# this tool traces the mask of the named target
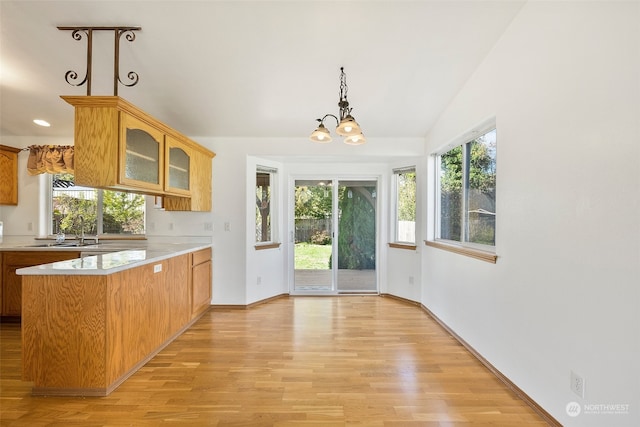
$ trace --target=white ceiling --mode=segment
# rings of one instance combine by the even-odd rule
[[[121,75],[134,70],[140,77],[139,83],[131,88],[120,85],[117,94],[190,137],[306,137],[316,126],[315,119],[327,113],[338,114],[339,68],[344,65],[349,89],[348,96],[354,115],[367,137],[422,137],[461,88],[521,8],[524,1],[232,1],[0,1],[0,136],[73,136],[73,108],[60,99],[59,95],[86,95],[86,86],[75,87],[65,83],[64,74],[71,69],[84,77],[87,40],[73,41],[70,31],[59,31],[58,26],[142,26],[133,42],[121,41],[120,60]],[[92,95],[113,95],[113,32],[94,33]],[[51,128],[40,128],[31,122],[37,117],[51,122]]]

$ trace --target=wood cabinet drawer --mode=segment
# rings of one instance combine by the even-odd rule
[[[212,256],[212,252],[211,248],[205,248],[207,249],[200,250],[192,253],[192,265],[194,266],[210,260],[211,260]]]

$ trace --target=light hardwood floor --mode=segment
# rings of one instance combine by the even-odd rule
[[[547,426],[531,408],[518,398],[419,307],[379,296],[342,296],[338,297],[284,297],[246,310],[213,308],[193,326],[107,397],[97,398],[30,397],[30,384],[20,380],[20,329],[18,324],[1,324],[0,406],[2,426],[152,426],[160,425],[227,426],[488,426]]]

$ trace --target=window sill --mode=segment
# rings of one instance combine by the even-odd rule
[[[255,250],[262,250],[278,248],[280,247],[281,243],[271,243],[267,244],[258,244],[254,246]]]
[[[133,235],[119,234],[104,234],[102,235],[98,235],[99,239],[102,240],[147,240],[146,235],[144,234]]]
[[[390,248],[402,249],[407,250],[414,250],[414,252],[417,248],[418,247],[414,244],[404,243],[399,243],[396,242],[392,243],[387,243]]]
[[[470,257],[483,261],[491,263],[496,264],[497,260],[497,255],[494,253],[466,247],[456,245],[433,241],[424,241],[425,245]]]

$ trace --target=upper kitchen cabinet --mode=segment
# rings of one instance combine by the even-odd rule
[[[18,168],[17,166],[19,149],[3,145],[0,145],[0,205],[18,205]]]
[[[64,100],[75,107],[75,180],[77,184],[91,187],[134,192],[165,197],[165,210],[182,210],[211,211],[211,194],[212,158],[216,155],[118,96],[62,96]],[[209,191],[204,196],[201,191]]]
[[[119,164],[124,165],[119,171],[119,182],[127,186],[155,192],[163,192],[163,176],[164,136],[163,132],[124,112],[121,116],[119,158]],[[76,161],[76,171],[78,166]]]
[[[165,158],[167,159],[165,175],[167,178],[165,182],[165,189],[164,206],[165,210],[180,211],[210,211],[212,204],[212,157],[200,147],[189,144],[184,141],[177,141],[169,136],[166,140]]]
[[[165,154],[166,160],[164,173],[166,178],[165,189],[166,193],[173,193],[179,195],[190,195],[191,189],[191,183],[190,174],[193,154],[191,149],[168,135],[165,142]]]

